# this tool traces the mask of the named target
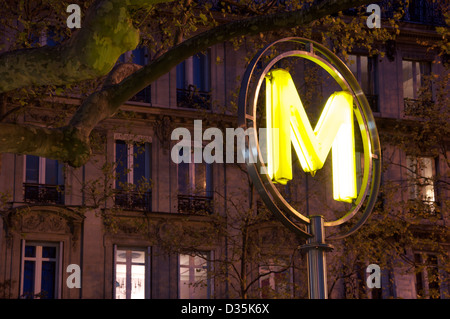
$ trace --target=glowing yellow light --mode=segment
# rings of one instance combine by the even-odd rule
[[[350,93],[344,91],[336,92],[330,96],[314,130],[312,128],[297,91],[289,72],[281,69],[277,69],[270,72],[266,80],[266,106],[267,136],[267,148],[268,170],[270,178],[276,183],[285,184],[292,179],[291,146],[292,142],[303,170],[314,175],[316,171],[322,168],[332,147],[333,191],[333,198],[338,201],[350,202],[357,197],[356,182],[356,173],[353,126],[353,99]]]

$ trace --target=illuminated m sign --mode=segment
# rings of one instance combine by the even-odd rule
[[[317,228],[316,218],[321,216],[323,227],[335,227],[345,223],[361,212],[358,219],[350,229],[334,235],[333,239],[343,238],[355,232],[367,221],[376,203],[381,179],[381,148],[376,123],[368,102],[357,80],[347,66],[331,51],[319,43],[303,38],[293,37],[274,41],[258,51],[249,64],[242,79],[238,102],[238,126],[244,130],[249,130],[246,142],[240,149],[245,158],[248,173],[266,207],[287,227],[299,235],[309,239]],[[319,204],[316,212],[310,212],[306,204],[306,217],[299,208],[302,204],[285,199],[276,184],[285,184],[293,178],[292,159],[292,145],[304,171],[314,175],[316,171],[322,168],[330,152],[332,157],[333,185],[333,196],[335,200],[352,204],[345,206],[345,212],[335,216],[333,212],[324,216]],[[290,74],[286,70],[276,68],[285,58],[293,62],[297,59],[305,59],[319,67],[329,75],[330,85],[338,85],[341,89],[329,97],[323,109],[316,126],[312,127]],[[266,86],[266,97],[265,124],[261,122],[262,116],[260,100],[263,86]],[[355,143],[355,135],[360,149],[360,169],[356,178]],[[265,132],[260,130],[266,126]]]
[[[333,192],[333,198],[338,201],[350,202],[357,197],[353,115],[353,99],[351,94],[345,91],[336,92],[330,96],[316,126],[313,130],[296,89],[295,85],[289,72],[280,69],[270,71],[266,78],[266,109],[267,133],[267,167],[269,177],[276,183],[285,184],[292,179],[291,146],[292,142],[303,170],[314,175],[316,171],[322,168],[329,153],[332,148]]]

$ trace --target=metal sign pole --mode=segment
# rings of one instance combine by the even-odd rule
[[[321,44],[304,38],[293,37],[278,40],[261,49],[254,57],[244,73],[239,94],[238,105],[238,123],[240,128],[250,129],[249,139],[242,151],[247,159],[247,169],[258,192],[268,208],[284,225],[300,236],[307,239],[307,243],[299,248],[306,252],[309,284],[309,298],[314,299],[327,299],[326,252],[334,249],[325,242],[325,236],[324,227],[335,227],[343,224],[350,220],[361,210],[362,214],[357,222],[348,230],[328,238],[328,241],[344,238],[359,230],[369,217],[376,203],[381,180],[381,147],[375,120],[366,97],[357,80],[347,66],[331,51]],[[358,123],[355,127],[359,128],[364,152],[364,170],[361,184],[357,197],[352,193],[349,197],[353,199],[351,209],[337,219],[325,222],[323,216],[304,216],[286,201],[278,190],[265,162],[265,158],[260,149],[258,137],[260,115],[257,111],[260,90],[269,74],[280,60],[292,57],[307,59],[315,63],[327,72],[343,90],[352,95],[353,102],[353,113]],[[264,56],[268,57],[271,52],[271,48],[282,43],[289,43],[296,46],[291,49],[284,48],[284,52],[271,59],[262,69],[258,64]],[[289,94],[283,94],[282,98],[290,99]],[[308,123],[307,114],[301,122]],[[254,73],[257,80],[252,81]],[[349,201],[345,196],[343,202]],[[287,155],[286,160],[288,164],[289,159]],[[307,231],[303,228],[307,224]],[[286,71],[285,77],[290,73]],[[332,125],[339,125],[343,124],[335,123]],[[270,122],[267,127],[272,127]],[[283,143],[288,143],[285,138]]]
[[[308,226],[308,232],[314,236],[309,238],[306,244],[300,247],[307,252],[307,262],[308,284],[308,289],[309,299],[328,299],[327,286],[326,257],[326,252],[333,250],[332,246],[325,243],[324,221],[323,216],[310,216],[310,223]]]

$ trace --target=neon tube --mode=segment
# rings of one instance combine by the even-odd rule
[[[276,183],[285,184],[292,179],[291,141],[303,170],[314,175],[316,171],[322,168],[331,149],[332,149],[333,188],[333,198],[338,201],[350,202],[357,197],[356,182],[355,147],[353,117],[353,98],[350,93],[343,91],[333,93],[327,101],[315,129],[313,130],[291,76],[286,70],[278,69],[270,72],[266,80],[266,103],[267,139],[267,164],[270,178]]]

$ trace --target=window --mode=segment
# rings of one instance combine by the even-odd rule
[[[58,30],[52,26],[48,26],[50,27],[45,31],[43,31],[39,34],[38,34],[31,32],[30,33],[27,40],[31,47],[37,47],[48,46],[52,47],[61,44],[64,40],[68,39],[67,38],[62,31],[63,30]]]
[[[370,57],[362,55],[348,55],[349,63],[349,67],[352,72],[358,81],[372,109],[372,111],[377,112],[379,111],[378,102],[378,94],[377,71],[377,57]]]
[[[49,203],[64,204],[64,199],[63,193],[64,191],[64,183],[63,164],[56,160],[29,155],[25,156],[25,170],[24,175],[25,179],[24,186],[24,201],[35,203]]]
[[[439,2],[431,0],[410,0],[408,5],[405,6],[405,13],[401,20],[411,22],[425,24],[429,24],[434,26],[441,25],[445,25],[445,20],[444,15],[442,11],[439,6]]]
[[[151,143],[129,144],[122,140],[117,140],[115,149],[116,177],[116,186],[115,205],[129,209],[137,209],[151,211],[151,191],[150,187],[151,161]]]
[[[179,299],[206,299],[211,297],[211,281],[208,273],[210,270],[210,262],[208,261],[209,253],[204,253],[200,255],[185,255],[183,254],[179,255]]]
[[[427,97],[424,94],[427,92],[431,92],[431,85],[428,81],[428,77],[431,73],[431,62],[417,61],[403,60],[402,63],[403,88],[403,92],[405,112],[409,115],[414,115],[415,112],[420,105],[420,97],[422,97],[426,100],[431,100],[431,96]]]
[[[201,163],[194,163],[194,155],[192,152],[191,157],[191,163],[182,162],[178,164],[177,175],[178,173],[178,212],[185,213],[197,214],[212,213],[212,165],[203,162]],[[186,148],[180,148],[180,156],[183,156],[183,152]]]
[[[139,65],[146,65],[148,62],[148,49],[144,47],[139,47],[134,50],[131,53],[132,58],[132,62]],[[147,103],[151,103],[151,86],[148,86],[142,90],[130,99],[130,101],[142,102]]]
[[[260,266],[259,271],[261,276],[259,280],[259,284],[261,293],[261,298],[267,299],[274,298],[292,298],[292,281],[291,268],[288,268],[280,266],[271,265],[269,266]]]
[[[431,75],[431,64],[428,62],[411,61],[407,60],[402,60],[403,85],[403,94],[404,98],[413,99],[418,99],[419,90],[421,86],[425,84],[424,76]]]
[[[438,263],[437,255],[421,253],[417,253],[413,255],[415,260],[416,284],[416,292],[418,298],[440,299],[440,285]]]
[[[177,65],[176,70],[177,98],[177,104],[179,107],[194,108],[209,109],[211,108],[210,77],[210,56],[209,51],[205,53],[199,53]]]
[[[435,194],[434,183],[433,179],[435,170],[435,161],[433,157],[425,157],[407,156],[406,162],[407,166],[407,174],[409,182],[409,198],[412,200],[418,199],[429,205],[433,205],[435,201]]]
[[[149,52],[147,48],[139,45],[136,49],[127,52],[123,54],[119,57],[118,61],[122,63],[131,62],[138,65],[142,65],[142,66],[147,64],[149,60]],[[151,86],[149,85],[130,99],[129,101],[139,102],[151,104]]]
[[[45,39],[46,45],[49,46],[55,46],[61,43],[65,40],[65,36],[60,32],[55,31],[55,29],[50,27],[46,34]]]
[[[148,281],[150,277],[148,269],[150,264],[148,260],[150,255],[150,248],[146,249],[135,249],[115,248],[115,277],[114,281],[115,285],[114,294],[115,299],[144,299],[150,297],[150,284]]]
[[[23,241],[22,251],[21,280],[21,296],[25,298],[50,299],[58,298],[58,295],[60,271],[59,267],[60,265],[59,256],[60,244],[54,243],[36,243]]]

